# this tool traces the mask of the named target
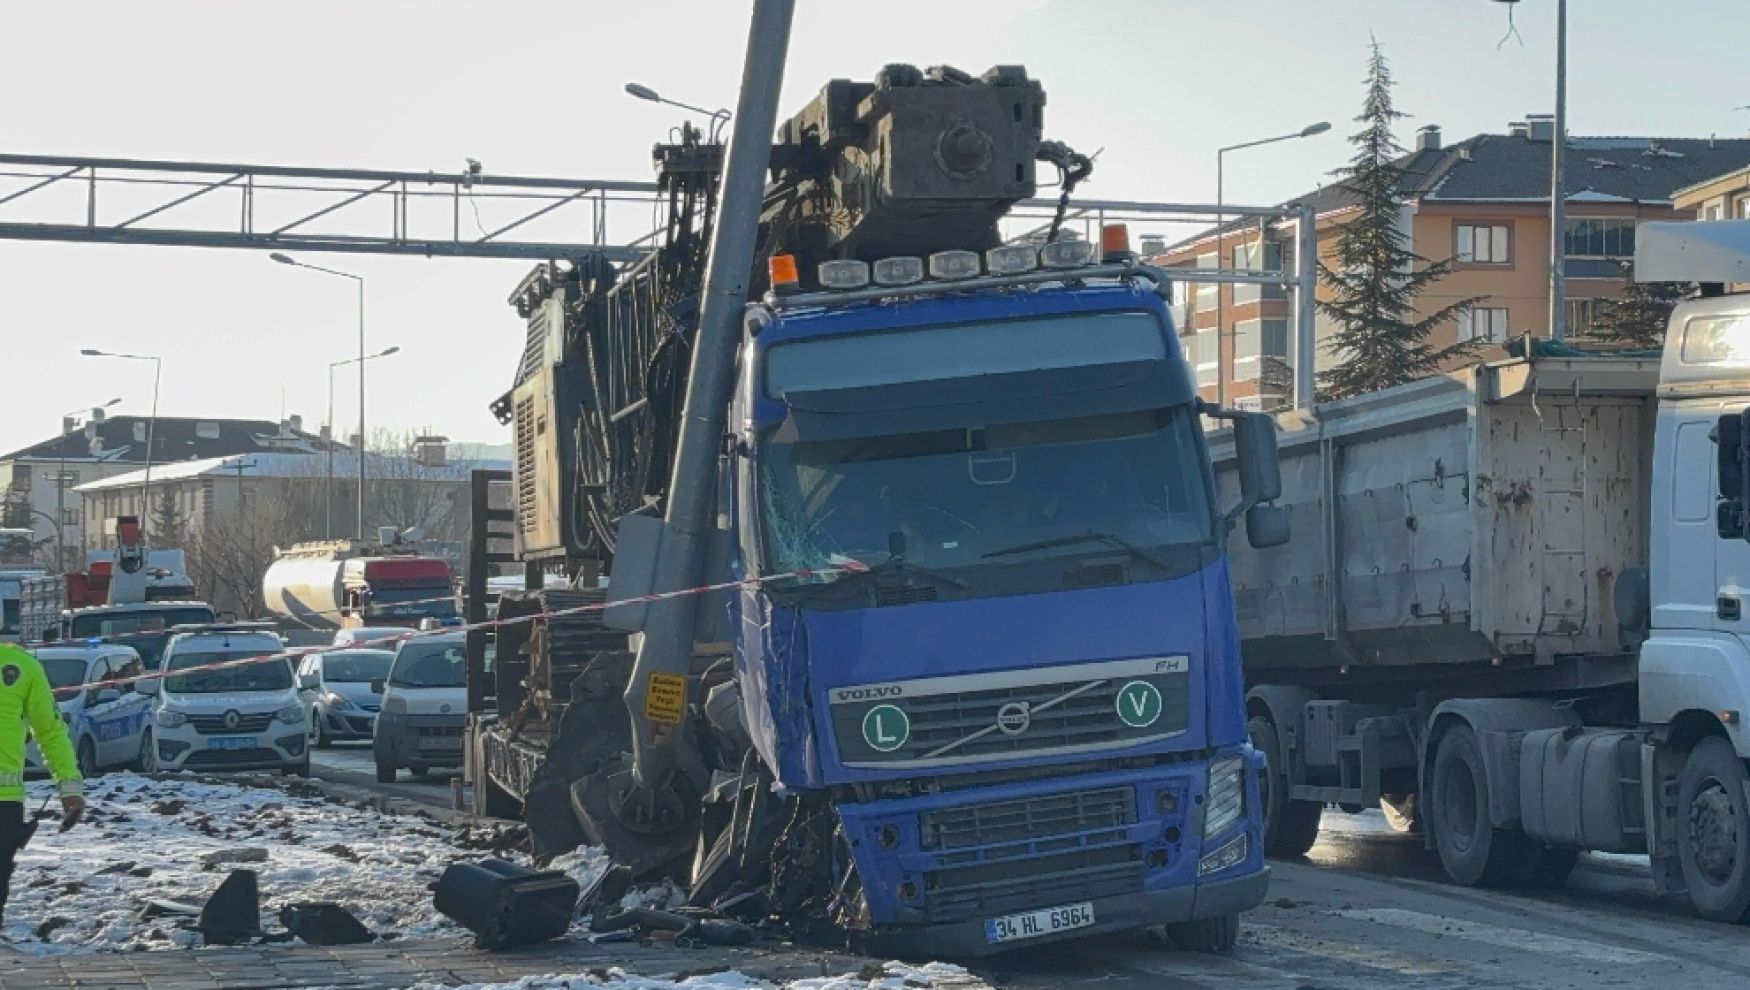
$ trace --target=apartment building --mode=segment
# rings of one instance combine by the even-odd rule
[[[1534,114],[1510,125],[1506,134],[1481,134],[1447,146],[1437,126],[1422,127],[1411,151],[1399,159],[1400,227],[1423,259],[1453,259],[1453,272],[1418,299],[1417,313],[1427,315],[1458,300],[1481,296],[1482,300],[1437,330],[1429,342],[1436,346],[1474,337],[1494,348],[1521,334],[1546,335],[1549,330],[1549,172],[1553,121]],[[1569,135],[1564,173],[1568,217],[1564,236],[1565,314],[1570,336],[1584,337],[1603,306],[1621,294],[1623,262],[1632,259],[1638,222],[1692,217],[1696,208],[1679,206],[1678,194],[1692,195],[1700,183],[1719,209],[1750,212],[1750,140]],[[1199,284],[1188,273],[1175,304],[1182,336],[1204,397],[1247,408],[1270,409],[1289,400],[1293,304],[1279,288]],[[1293,266],[1293,230],[1264,228],[1254,221],[1229,223],[1166,247],[1153,261],[1171,267],[1279,268]],[[1321,259],[1329,264],[1339,229],[1358,214],[1354,196],[1337,183],[1296,198],[1317,213]],[[1321,315],[1315,325],[1318,370],[1341,358],[1328,347],[1333,325]],[[1730,194],[1714,188],[1738,182]]]

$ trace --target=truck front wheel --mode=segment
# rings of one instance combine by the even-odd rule
[[[1239,915],[1233,914],[1195,920],[1188,922],[1168,924],[1166,928],[1167,937],[1174,946],[1182,950],[1209,953],[1228,953],[1235,947],[1239,927]]]
[[[1266,717],[1258,716],[1249,720],[1248,731],[1252,744],[1264,757],[1266,765],[1260,791],[1265,833],[1265,850],[1270,855],[1280,857],[1303,857],[1317,840],[1322,806],[1316,802],[1291,800],[1287,796],[1289,792],[1286,757],[1282,753],[1276,728]]]
[[[1736,923],[1750,917],[1750,811],[1746,805],[1747,771],[1728,740],[1715,736],[1701,740],[1691,751],[1679,776],[1679,806],[1677,836],[1680,864],[1690,897],[1700,915],[1712,921]]]
[[[1468,725],[1457,725],[1440,738],[1431,776],[1432,794],[1427,796],[1438,851],[1445,869],[1452,879],[1467,886],[1500,886],[1510,882],[1531,857],[1530,841],[1517,829],[1494,828],[1490,820],[1487,771],[1475,733]]]

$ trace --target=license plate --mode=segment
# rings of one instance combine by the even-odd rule
[[[215,737],[207,740],[207,748],[215,750],[241,750],[255,748],[256,740],[252,737]]]
[[[1093,905],[1088,902],[987,919],[985,923],[987,941],[992,944],[1031,938],[1091,926],[1095,921]]]
[[[423,737],[418,740],[417,746],[420,750],[457,750],[461,748],[459,739],[444,737]]]

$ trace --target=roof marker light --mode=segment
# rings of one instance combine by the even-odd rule
[[[980,273],[980,257],[975,251],[950,250],[930,254],[928,261],[929,272],[932,277],[947,280],[956,280],[974,277]]]
[[[909,256],[897,256],[876,260],[873,265],[873,279],[878,285],[891,286],[911,284],[921,281],[924,277],[925,268],[923,259]]]
[[[785,254],[778,254],[770,257],[768,267],[770,284],[774,291],[795,291],[799,286],[799,278],[797,262],[794,256]]]
[[[870,283],[870,268],[867,262],[851,259],[842,259],[821,262],[816,270],[821,287],[838,290],[858,289]]]
[[[1035,269],[1038,265],[1038,252],[1029,244],[1014,244],[991,248],[985,252],[985,265],[988,272],[993,275],[1005,275],[1022,273]]]
[[[1093,244],[1084,240],[1060,240],[1047,243],[1041,247],[1039,252],[1042,264],[1048,268],[1070,268],[1090,264],[1093,259]]]

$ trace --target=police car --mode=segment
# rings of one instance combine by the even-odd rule
[[[109,769],[139,765],[143,738],[152,708],[152,698],[135,691],[133,683],[101,687],[102,682],[139,675],[143,669],[139,655],[130,647],[93,641],[88,643],[43,645],[30,648],[56,692],[57,706],[68,729],[82,775],[89,778]],[[26,774],[47,773],[34,740],[26,749]],[[82,685],[99,685],[78,689]]]

